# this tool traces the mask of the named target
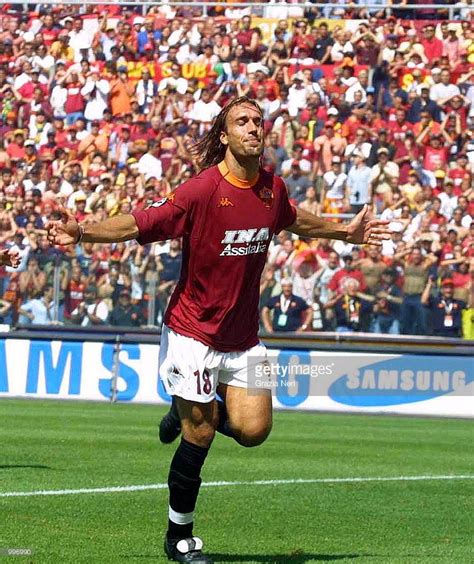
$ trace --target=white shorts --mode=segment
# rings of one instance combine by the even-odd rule
[[[266,360],[266,347],[261,343],[245,351],[237,352],[220,352],[192,338],[178,334],[165,325],[163,325],[159,355],[159,373],[166,391],[170,395],[175,395],[184,399],[200,403],[207,403],[215,399],[218,383],[244,388],[248,387],[248,368],[257,365]]]

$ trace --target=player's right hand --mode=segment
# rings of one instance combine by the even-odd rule
[[[0,265],[16,268],[18,267],[21,261],[19,252],[14,250],[9,249],[0,250]]]
[[[69,245],[74,244],[78,241],[80,233],[78,222],[70,211],[60,207],[61,216],[62,216],[60,220],[52,221],[47,224],[46,227],[48,234],[48,240],[51,245]]]

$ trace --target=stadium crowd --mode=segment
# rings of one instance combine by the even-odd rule
[[[0,248],[15,246],[23,256],[19,269],[0,268],[0,324],[61,322],[79,325],[128,325],[159,324],[166,304],[179,276],[181,251],[179,239],[143,248],[134,242],[109,246],[84,243],[73,248],[50,248],[44,228],[50,218],[58,218],[62,206],[84,222],[99,220],[158,202],[198,170],[187,149],[208,129],[225,102],[238,94],[254,97],[263,110],[267,142],[262,165],[284,177],[293,204],[340,222],[369,204],[374,212],[389,220],[394,236],[380,248],[358,248],[342,242],[306,241],[282,232],[272,242],[261,284],[262,327],[269,331],[312,330],[363,331],[474,338],[474,192],[474,23],[468,10],[463,19],[447,22],[447,13],[387,11],[358,8],[310,9],[283,16],[277,2],[269,3],[281,19],[255,18],[249,11],[213,8],[205,19],[197,8],[151,7],[146,15],[124,6],[45,6],[35,13],[4,4],[0,11]],[[59,309],[54,300],[54,282],[59,296]]]

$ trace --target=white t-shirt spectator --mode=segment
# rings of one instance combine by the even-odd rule
[[[341,172],[337,176],[333,170],[328,170],[323,176],[324,181],[328,189],[326,193],[326,198],[335,199],[343,199],[345,196],[345,191],[347,179],[347,175]]]
[[[349,87],[346,91],[344,95],[345,101],[350,104],[354,103],[355,99],[355,93],[359,91],[362,95],[361,99],[361,103],[365,103],[367,97],[366,92],[358,80]]]
[[[53,110],[54,117],[64,118],[66,114],[64,107],[67,97],[67,89],[60,85],[56,85],[53,89],[49,100]]]
[[[105,322],[109,314],[109,310],[105,302],[100,300],[95,303],[85,305],[87,313],[93,315],[97,317],[104,322]],[[92,325],[88,316],[89,315],[85,315],[81,323],[83,327]],[[71,315],[74,316],[79,313],[79,307],[73,311]]]
[[[361,153],[367,161],[368,157],[369,158],[372,145],[368,142],[364,142],[360,144],[352,143],[347,146],[345,150],[344,156],[347,158],[351,158],[354,154]]]
[[[34,325],[45,325],[49,324],[53,321],[52,310],[55,302],[51,302],[47,306],[43,299],[33,299],[20,306],[22,310],[26,311],[32,314],[34,317],[31,321],[27,318],[23,318],[22,322],[30,323]]]
[[[162,178],[162,165],[161,160],[149,153],[145,153],[138,162],[138,168],[140,173],[144,175],[146,180],[150,178],[155,178],[159,180]]]
[[[85,118],[90,121],[101,120],[105,109],[107,109],[108,101],[108,95],[110,91],[110,84],[107,80],[101,79],[96,81],[88,80],[81,90],[81,94],[85,97],[87,101],[84,114]],[[91,96],[88,100],[86,96]]]
[[[221,110],[221,108],[217,102],[213,101],[206,103],[201,100],[197,100],[193,105],[191,110],[188,114],[188,119],[189,119],[203,123],[211,123],[214,118],[218,115]]]
[[[454,84],[443,85],[442,83],[438,83],[431,87],[430,92],[430,99],[436,102],[448,98],[459,95],[460,94],[460,90],[458,86]]]
[[[306,104],[308,92],[306,88],[297,88],[294,86],[290,86],[288,94],[288,107],[290,116],[294,117],[298,115],[298,111],[304,108]]]
[[[309,174],[311,171],[312,165],[309,160],[303,158],[297,161],[303,174]],[[281,166],[281,170],[283,174],[290,173],[292,165],[295,161],[295,159],[291,158],[283,161]]]
[[[442,204],[440,209],[440,213],[450,219],[452,216],[454,210],[458,204],[458,197],[453,195],[451,196],[444,192],[441,192],[438,196]]]
[[[158,92],[162,92],[163,90],[170,89],[175,89],[178,93],[183,95],[186,93],[188,86],[188,82],[185,78],[179,77],[181,78],[176,79],[172,77],[166,77],[168,78],[163,78],[160,82],[158,86]]]
[[[333,45],[331,49],[331,60],[334,62],[342,62],[345,53],[353,53],[354,49],[352,43],[348,41],[349,42],[343,43],[339,43],[337,40]]]

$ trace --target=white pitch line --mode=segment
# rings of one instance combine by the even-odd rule
[[[320,483],[324,484],[382,482],[427,481],[462,480],[469,480],[474,479],[474,475],[422,475],[416,476],[376,477],[321,478],[311,479],[294,479],[242,481],[225,481],[203,482],[200,487],[221,487],[244,486],[270,486],[285,485],[308,484],[316,484]],[[168,483],[153,484],[92,488],[67,489],[59,490],[43,490],[24,492],[0,492],[0,498],[17,497],[50,496],[87,494],[114,493],[168,489]]]

